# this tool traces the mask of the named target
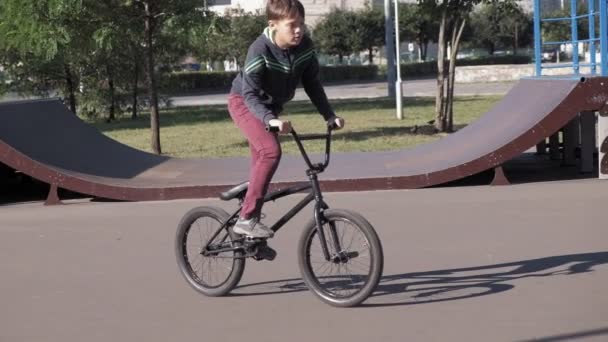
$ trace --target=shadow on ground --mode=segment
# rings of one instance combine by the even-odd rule
[[[383,276],[373,295],[361,307],[378,307],[425,304],[444,301],[463,300],[476,297],[491,295],[511,290],[516,287],[518,281],[533,278],[550,278],[556,281],[561,277],[593,272],[593,267],[608,263],[608,252],[589,253],[564,255],[489,265],[437,270],[424,272],[404,273]],[[253,296],[283,294],[304,291],[308,290],[302,280],[296,278],[242,285],[233,291],[232,296]]]

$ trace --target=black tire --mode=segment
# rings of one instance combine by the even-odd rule
[[[207,257],[199,253],[212,235],[225,222],[229,219],[229,214],[222,209],[213,207],[197,207],[185,214],[178,226],[175,242],[175,251],[179,270],[190,286],[199,292],[207,296],[223,296],[230,292],[239,282],[244,271],[245,263],[244,253],[240,251],[236,252],[226,252],[220,255]],[[217,276],[209,275],[213,266],[218,266],[227,274]],[[236,236],[231,229],[227,229],[228,236],[226,241],[234,241]],[[222,232],[214,239],[219,240],[225,236],[227,232]],[[197,236],[192,236],[195,232]]]
[[[302,234],[298,246],[299,267],[304,281],[310,290],[325,303],[338,307],[350,307],[358,305],[369,297],[377,286],[383,271],[383,253],[380,241],[372,225],[359,214],[345,210],[328,209],[323,212],[326,222],[323,226],[330,254],[335,252],[329,231],[331,224],[335,226],[342,250],[353,255],[357,254],[344,263],[337,263],[325,260],[320,244],[320,240],[317,235],[317,228],[314,220],[309,222]],[[358,231],[361,236],[362,247],[355,251],[356,246],[353,247],[354,237],[346,241],[342,241],[347,228],[339,229],[341,224],[348,225],[353,232]],[[328,264],[331,270],[338,269],[338,275],[324,276],[321,271],[327,269]],[[369,262],[363,262],[358,258],[365,257],[365,249],[369,250],[368,256]],[[363,270],[364,264],[368,264],[369,271]],[[325,263],[316,269],[315,265]]]

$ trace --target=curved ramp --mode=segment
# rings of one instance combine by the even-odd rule
[[[134,149],[114,141],[80,120],[57,100],[42,100],[0,104],[0,162],[53,186],[99,197],[124,200],[156,200],[211,197],[223,189],[248,178],[248,158],[198,159],[181,159],[158,156]],[[373,153],[333,153],[331,167],[322,176],[322,186],[329,191],[343,191],[418,188],[449,182],[493,168],[513,158],[559,130],[580,112],[602,110],[608,103],[608,78],[592,78],[584,80],[540,79],[523,79],[491,110],[472,124],[436,142],[405,150]],[[285,156],[274,179],[276,185],[292,184],[305,180],[304,165],[299,156]]]

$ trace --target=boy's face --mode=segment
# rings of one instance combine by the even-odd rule
[[[270,20],[269,23],[270,28],[274,33],[275,44],[282,48],[288,48],[297,46],[301,41],[305,30],[304,19],[299,16],[294,18],[289,18],[278,20]]]

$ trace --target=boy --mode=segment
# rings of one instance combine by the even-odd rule
[[[336,116],[329,104],[323,88],[319,80],[319,67],[310,38],[304,34],[304,22],[305,14],[303,6],[298,0],[268,0],[266,12],[269,25],[249,48],[244,67],[234,80],[228,102],[228,110],[233,120],[249,142],[251,157],[251,168],[248,188],[240,216],[234,228],[235,233],[257,238],[268,238],[273,236],[273,231],[259,222],[264,197],[281,158],[281,150],[277,134],[265,131],[266,125],[278,127],[280,134],[288,134],[291,130],[291,122],[277,118],[284,104],[293,98],[297,84],[301,81],[307,94],[325,120],[334,121],[339,128],[344,127],[344,120]]]

